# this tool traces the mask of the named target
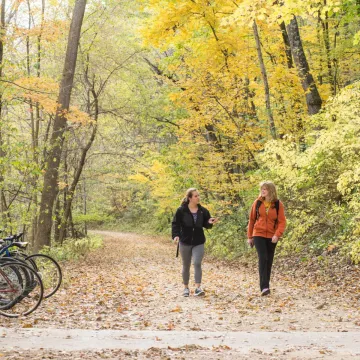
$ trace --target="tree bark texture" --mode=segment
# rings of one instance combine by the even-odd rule
[[[287,63],[288,68],[293,68],[293,64],[292,55],[289,37],[287,32],[285,23],[283,21],[280,25],[280,28],[282,33],[283,43],[284,41],[285,52]]]
[[[267,74],[262,54],[261,45],[257,25],[254,19],[253,25],[253,29],[256,45],[257,52],[258,54],[258,58],[260,65],[261,72],[264,85],[265,95],[265,99],[266,109],[268,117],[269,123],[270,133],[273,139],[276,139],[276,130],[273,116],[271,107],[270,94],[269,86],[268,81]]]
[[[309,67],[303,47],[296,17],[295,15],[287,27],[287,32],[289,37],[291,49],[295,64],[300,78],[301,84],[305,93],[306,101],[309,115],[317,114],[320,110],[322,105],[322,101]]]
[[[3,76],[4,52],[4,41],[6,33],[5,13],[6,7],[6,1],[2,0],[1,3],[0,31],[0,78],[4,77]],[[7,208],[5,196],[3,187],[4,181],[4,174],[0,171],[0,205],[1,217],[4,225],[7,221],[6,213],[8,209]],[[3,121],[3,95],[0,91],[0,158],[4,158],[6,154],[4,150],[2,125]]]

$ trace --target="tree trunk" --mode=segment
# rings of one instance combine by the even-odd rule
[[[287,61],[287,65],[289,69],[292,68],[293,68],[293,63],[291,49],[290,42],[288,34],[286,30],[286,26],[284,22],[283,21],[280,25],[281,31],[285,49],[285,53]]]
[[[98,97],[93,87],[91,91],[94,98],[95,111],[94,120],[93,130],[89,140],[82,152],[79,164],[73,180],[67,194],[63,218],[60,230],[60,234],[59,239],[61,244],[65,238],[65,233],[69,216],[71,212],[71,208],[73,199],[75,192],[77,186],[84,167],[87,154],[89,150],[95,139],[96,134],[97,130],[97,122],[99,111]]]
[[[67,122],[66,117],[66,112],[69,108],[71,93],[76,65],[78,48],[82,24],[86,6],[86,0],[77,0],[74,7],[73,16],[71,23],[65,61],[58,100],[59,105],[57,111],[54,121],[53,129],[50,142],[51,148],[46,160],[46,170],[44,178],[44,185],[41,198],[39,219],[36,242],[36,250],[40,249],[45,245],[50,245],[53,207],[58,190],[58,172],[63,144],[65,127]]]
[[[1,7],[0,30],[0,80],[3,76],[4,54],[4,40],[6,37],[6,25],[5,20],[6,0],[1,0]],[[1,219],[4,226],[7,222],[7,218],[6,215],[7,211],[6,200],[4,190],[4,174],[0,171],[0,201]],[[4,158],[6,155],[4,148],[2,124],[3,122],[3,95],[0,91],[0,158]]]
[[[87,197],[86,184],[86,180],[84,177],[83,182],[83,214],[86,215],[87,215]],[[84,233],[86,237],[88,235],[87,226],[87,222],[85,219],[84,224]]]
[[[270,98],[269,84],[268,83],[267,74],[265,66],[263,59],[261,48],[260,37],[259,39],[258,29],[255,20],[254,20],[253,24],[253,28],[256,45],[261,71],[265,92],[265,101],[266,107],[269,123],[270,133],[273,139],[276,139],[276,130],[272,112]]]
[[[35,123],[33,136],[34,152],[34,162],[40,166],[38,153],[39,149],[39,138],[41,118],[40,113],[40,106],[38,102],[37,102],[35,107],[36,111]],[[45,11],[45,0],[41,0],[41,20],[40,33],[37,40],[37,77],[40,78],[41,74],[41,56],[42,52],[41,43],[44,25]],[[36,215],[33,220],[33,233],[36,237],[38,221],[38,216]],[[38,205],[38,193],[34,192],[33,201],[36,209]],[[38,175],[35,180],[38,181]],[[35,242],[35,237],[34,240]]]
[[[320,18],[320,20],[322,25],[324,42],[325,46],[325,50],[327,67],[329,80],[331,89],[331,93],[332,95],[336,95],[336,87],[335,85],[333,73],[331,61],[331,52],[330,43],[329,28],[329,24],[328,13],[326,10],[325,15],[325,21]],[[324,5],[326,6],[326,1],[324,1]],[[319,16],[320,17],[320,13]]]
[[[55,215],[54,234],[54,239],[55,243],[59,243],[60,227],[61,223],[60,208],[60,196],[57,196],[56,202],[55,205]]]
[[[34,105],[31,99],[29,99],[31,127],[32,145],[32,154],[34,163],[40,166],[39,162],[38,149],[39,142],[40,120],[40,110],[39,103],[35,103],[35,112],[34,109]],[[45,0],[42,0],[41,15],[40,33],[37,39],[37,48],[36,75],[39,79],[41,75],[41,39],[43,30],[44,20],[45,4]],[[31,202],[36,210],[37,209],[38,203],[38,195],[36,190],[39,176],[37,175],[33,175],[31,180],[32,186],[34,190]],[[35,214],[32,220],[31,233],[31,242],[32,246],[34,246],[37,229],[38,218],[36,214]],[[31,75],[30,52],[30,36],[27,36],[26,40],[27,60],[27,71],[29,78]],[[28,21],[28,28],[30,31],[31,27],[32,16],[31,12],[30,0],[27,1],[29,18]]]
[[[287,30],[289,37],[291,49],[294,60],[301,82],[303,88],[305,93],[306,101],[308,109],[308,113],[311,115],[318,113],[321,109],[322,101],[310,70],[302,44],[297,21],[295,15],[287,27]]]

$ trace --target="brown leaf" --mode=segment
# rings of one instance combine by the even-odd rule
[[[325,302],[321,304],[316,307],[316,309],[318,309],[319,310],[324,308],[324,306],[328,303]]]
[[[169,322],[167,326],[167,330],[172,330],[176,327],[175,326],[173,322]]]
[[[33,325],[30,323],[26,323],[22,325],[22,328],[33,328]]]
[[[175,308],[170,311],[171,312],[182,312],[182,309],[178,304]]]

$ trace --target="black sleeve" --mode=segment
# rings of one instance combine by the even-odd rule
[[[207,229],[211,229],[213,226],[213,224],[209,224],[209,222],[208,222],[211,217],[211,216],[208,210],[206,209],[204,209],[203,214],[204,214],[203,217],[203,227]]]
[[[173,239],[178,236],[180,236],[181,224],[181,218],[182,212],[181,208],[178,208],[173,218],[172,225],[172,239]]]

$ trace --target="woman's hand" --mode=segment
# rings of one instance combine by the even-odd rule
[[[253,248],[254,246],[254,239],[252,238],[248,238],[247,241],[250,247]]]
[[[177,235],[173,240],[176,245],[179,241],[179,237]]]
[[[279,239],[280,238],[274,235],[272,238],[272,243],[277,243]]]
[[[219,219],[217,218],[210,218],[208,221],[209,224],[216,224],[214,223],[218,222]]]

